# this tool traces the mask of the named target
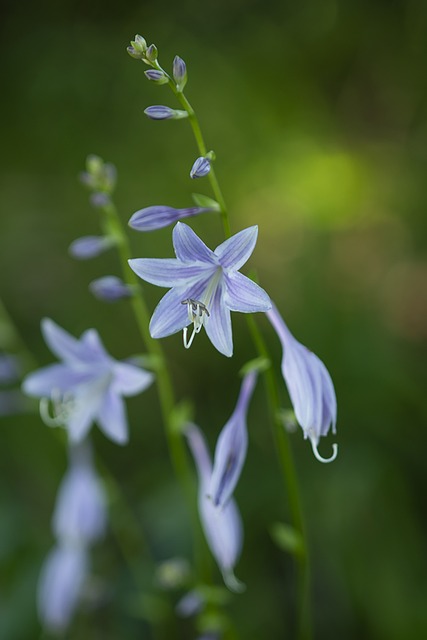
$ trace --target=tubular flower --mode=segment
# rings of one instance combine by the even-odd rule
[[[257,375],[256,371],[251,371],[244,378],[235,410],[221,432],[216,446],[212,476],[209,490],[209,494],[215,507],[224,507],[232,494],[239,479],[246,456],[248,440],[246,421],[247,409],[256,383]]]
[[[67,428],[71,443],[80,442],[87,434],[93,422],[97,422],[105,435],[115,442],[123,444],[128,440],[128,431],[125,407],[123,397],[135,395],[147,388],[153,380],[153,375],[140,368],[114,359],[107,353],[96,330],[92,329],[85,332],[79,340],[70,335],[51,320],[45,318],[42,322],[42,331],[46,342],[51,350],[63,362],[45,367],[28,375],[23,382],[23,391],[28,395],[41,398],[41,415],[45,422],[51,426],[63,426]],[[53,417],[49,412],[49,401],[52,402],[54,413]]]
[[[204,327],[210,340],[217,350],[229,357],[233,354],[231,319],[230,311],[237,311],[245,313],[264,312],[271,308],[271,302],[266,292],[254,282],[239,272],[252,253],[256,243],[258,230],[257,226],[250,227],[236,234],[221,244],[213,251],[208,248],[192,229],[183,223],[178,222],[173,231],[173,241],[176,259],[131,259],[129,263],[134,272],[144,280],[158,286],[170,288],[169,292],[160,301],[153,314],[150,324],[150,333],[153,338],[162,338],[183,330],[185,348],[190,347],[196,334]],[[188,337],[187,326],[193,324],[192,334]]]
[[[240,515],[233,499],[228,502],[223,509],[217,509],[207,494],[211,478],[212,466],[204,438],[196,425],[189,424],[185,432],[197,469],[199,482],[198,499],[199,514],[206,539],[213,555],[222,573],[226,584],[232,591],[241,591],[243,586],[234,575],[234,567],[241,552],[243,532]]]
[[[321,456],[318,451],[318,445],[321,436],[326,436],[332,425],[332,433],[336,433],[337,404],[335,392],[332,380],[323,362],[312,352],[294,338],[274,305],[267,316],[276,332],[282,345],[283,350],[282,365],[282,374],[288,389],[296,418],[303,430],[305,438],[310,440],[315,457],[322,462],[330,462],[336,459],[339,445],[333,443],[333,452],[331,457],[326,459]]]

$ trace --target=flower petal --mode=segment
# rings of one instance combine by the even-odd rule
[[[46,343],[50,349],[58,358],[68,362],[79,362],[84,355],[85,348],[80,341],[71,335],[49,318],[44,318],[41,323],[42,331]]]
[[[258,234],[258,226],[256,225],[241,231],[229,238],[217,247],[214,253],[219,259],[222,266],[227,269],[236,270],[240,269],[247,261],[251,255],[255,247]]]
[[[50,397],[55,389],[63,393],[72,389],[81,384],[90,381],[93,377],[93,372],[81,371],[77,371],[64,364],[53,364],[31,373],[24,379],[22,388],[24,393],[30,396],[39,397]]]
[[[184,262],[204,262],[217,266],[218,262],[213,251],[206,246],[205,244],[189,226],[183,223],[178,222],[173,230],[173,243],[175,252],[178,259]]]
[[[225,303],[230,310],[246,313],[259,312],[265,312],[271,308],[271,302],[267,293],[257,284],[239,272],[233,271],[225,274],[225,279],[226,287],[224,297]]]
[[[70,441],[74,444],[81,442],[89,430],[91,425],[99,411],[105,391],[101,391],[99,379],[90,384],[86,384],[80,388],[74,397],[75,406],[73,407],[67,423]]]
[[[133,396],[143,391],[154,381],[154,375],[136,366],[121,362],[114,363],[113,373],[114,377],[111,385],[111,389],[114,393],[126,396]]]
[[[190,264],[183,264],[179,259],[142,259],[132,259],[128,261],[131,268],[139,277],[148,282],[158,286],[167,287],[172,287],[184,284],[204,276],[207,269],[211,270],[212,266],[198,262]]]
[[[112,391],[112,389],[108,389],[103,399],[102,404],[98,413],[97,419],[103,432],[113,441],[119,444],[125,444],[128,440],[128,430],[126,414],[124,402],[120,396]]]
[[[223,290],[224,286],[221,282],[215,291],[210,308],[210,316],[205,322],[205,327],[207,335],[217,350],[228,357],[232,357],[233,351],[232,331],[230,310],[226,307],[223,298]]]

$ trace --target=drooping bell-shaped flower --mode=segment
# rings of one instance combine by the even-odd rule
[[[52,526],[56,539],[62,542],[76,545],[91,544],[103,537],[106,527],[107,516],[106,509],[106,494],[93,466],[92,457],[88,442],[83,443],[70,449],[70,466],[59,488],[53,518]]]
[[[128,431],[126,413],[123,397],[136,395],[147,388],[153,380],[153,375],[136,366],[113,359],[106,351],[96,330],[91,329],[82,334],[81,339],[76,339],[49,319],[43,319],[42,330],[46,342],[51,350],[63,362],[45,367],[28,375],[23,382],[23,391],[28,395],[41,398],[41,413],[45,422],[51,426],[63,426],[67,428],[71,443],[78,443],[86,436],[93,422],[97,423],[107,437],[116,442],[122,444],[128,440]],[[53,404],[54,416],[49,415],[49,402]]]
[[[199,514],[206,539],[213,555],[222,573],[226,585],[233,591],[242,591],[243,585],[236,578],[234,574],[234,567],[241,552],[243,532],[240,516],[234,500],[230,499],[223,509],[216,508],[208,495],[211,478],[212,468],[211,460],[203,437],[199,429],[191,423],[187,428],[185,433],[197,468],[199,484],[198,493],[198,500]]]
[[[282,363],[282,374],[288,389],[296,418],[303,430],[305,438],[310,440],[315,457],[322,462],[331,462],[337,457],[338,445],[333,443],[333,455],[325,460],[318,451],[320,437],[326,436],[332,427],[332,433],[336,433],[337,405],[335,392],[332,380],[323,362],[312,352],[294,338],[274,304],[267,316],[276,332],[282,345],[283,350]]]
[[[88,555],[84,546],[61,544],[51,550],[45,561],[39,580],[37,590],[37,600],[39,617],[44,627],[54,633],[63,633],[69,625],[79,601],[82,589],[88,570]]]
[[[173,231],[173,241],[176,259],[133,259],[129,261],[130,266],[139,277],[153,284],[171,289],[161,300],[155,310],[150,322],[150,333],[153,338],[162,338],[183,330],[185,348],[190,347],[196,334],[204,327],[213,345],[223,354],[230,357],[233,352],[231,317],[230,311],[237,311],[247,313],[266,311],[271,307],[270,299],[266,292],[254,282],[239,272],[254,250],[257,238],[258,228],[254,226],[239,232],[221,244],[213,251],[206,246],[190,227],[183,223],[178,222]],[[187,327],[190,323],[194,326],[191,335],[187,337]]]
[[[247,451],[248,439],[246,420],[248,406],[256,383],[257,371],[250,371],[245,377],[242,383],[240,392],[236,407],[232,415],[220,433],[215,450],[213,470],[209,488],[209,496],[216,507],[223,508],[228,502],[239,479],[246,456]]]

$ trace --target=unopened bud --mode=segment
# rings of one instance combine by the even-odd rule
[[[154,83],[160,85],[165,84],[168,82],[168,78],[164,72],[160,70],[152,69],[150,69],[144,72],[147,78]]]
[[[173,77],[175,81],[177,90],[182,93],[187,81],[187,72],[186,65],[183,59],[176,55],[173,62]]]
[[[145,54],[145,58],[150,62],[155,62],[157,59],[158,55],[158,51],[157,47],[153,44],[152,44],[146,49]]]

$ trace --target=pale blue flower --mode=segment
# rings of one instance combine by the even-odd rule
[[[303,430],[305,438],[310,439],[315,457],[322,462],[331,462],[337,457],[338,446],[334,443],[332,457],[325,459],[318,453],[318,445],[321,436],[326,436],[332,426],[332,433],[336,434],[337,404],[335,392],[332,380],[323,362],[312,352],[294,338],[274,305],[267,315],[278,336],[283,348],[282,367],[282,373],[288,389],[296,418]]]
[[[94,296],[98,299],[107,302],[115,302],[124,298],[129,298],[132,294],[132,288],[121,280],[118,276],[104,276],[92,281],[89,285],[89,289]]]
[[[173,77],[176,84],[176,88],[178,92],[182,92],[186,84],[187,80],[187,71],[186,64],[183,59],[176,55],[173,62]]]
[[[153,314],[150,324],[150,333],[153,338],[163,338],[184,329],[184,344],[186,348],[190,347],[195,336],[204,326],[207,334],[213,345],[226,356],[231,356],[233,352],[231,317],[230,311],[237,311],[245,313],[265,312],[272,306],[267,292],[238,271],[246,263],[253,251],[257,240],[258,226],[253,226],[239,232],[221,244],[213,251],[208,248],[192,229],[183,223],[178,222],[173,231],[173,241],[176,259],[133,259],[129,261],[131,267],[139,277],[153,284],[171,289],[160,301]],[[187,327],[192,323],[193,329],[190,338],[187,337]]]
[[[38,584],[37,595],[38,613],[43,626],[52,632],[59,633],[64,632],[68,627],[79,601],[88,570],[88,555],[86,549],[82,546],[60,544],[51,551],[44,563]]]
[[[198,500],[199,514],[206,539],[213,555],[222,573],[226,585],[232,590],[241,591],[243,586],[234,575],[234,567],[241,552],[243,533],[240,515],[234,500],[230,499],[223,509],[216,508],[208,496],[208,492],[211,478],[212,466],[209,454],[203,437],[199,429],[195,425],[189,424],[185,432],[192,453],[196,464],[199,479]]]
[[[113,359],[106,351],[96,330],[92,329],[85,332],[80,339],[76,339],[49,319],[43,319],[42,330],[46,342],[51,350],[62,362],[41,369],[28,375],[23,382],[23,391],[29,395],[42,398],[41,413],[47,423],[53,426],[63,426],[67,428],[71,442],[77,443],[85,437],[93,422],[97,422],[105,435],[115,442],[123,444],[128,440],[128,431],[125,406],[123,397],[136,395],[148,387],[153,379],[152,374],[130,364]],[[50,416],[48,410],[49,399],[53,403],[54,417]]]
[[[190,172],[190,177],[193,179],[203,177],[207,175],[210,171],[211,167],[209,159],[205,157],[198,157],[194,163]]]
[[[187,111],[174,109],[163,105],[154,105],[145,109],[144,112],[150,119],[156,120],[179,119],[188,117]]]
[[[89,545],[103,537],[106,529],[107,517],[106,505],[107,499],[105,491],[93,466],[92,457],[89,444],[86,442],[70,449],[70,466],[59,488],[53,518],[52,526],[56,539],[64,543]]]
[[[214,211],[215,209],[207,207],[193,207],[178,209],[165,205],[154,205],[142,209],[135,212],[130,219],[128,224],[133,229],[139,231],[150,231],[162,228],[172,224],[184,218],[196,216],[200,214]]]
[[[84,236],[73,241],[69,248],[69,253],[75,258],[81,260],[86,260],[98,256],[110,248],[114,245],[114,240],[107,236]]]
[[[209,489],[209,495],[214,505],[220,508],[227,504],[239,479],[246,456],[247,451],[248,439],[246,420],[248,407],[257,379],[257,371],[251,371],[245,377],[242,383],[240,392],[236,407],[232,415],[220,433],[215,450],[213,471]]]

